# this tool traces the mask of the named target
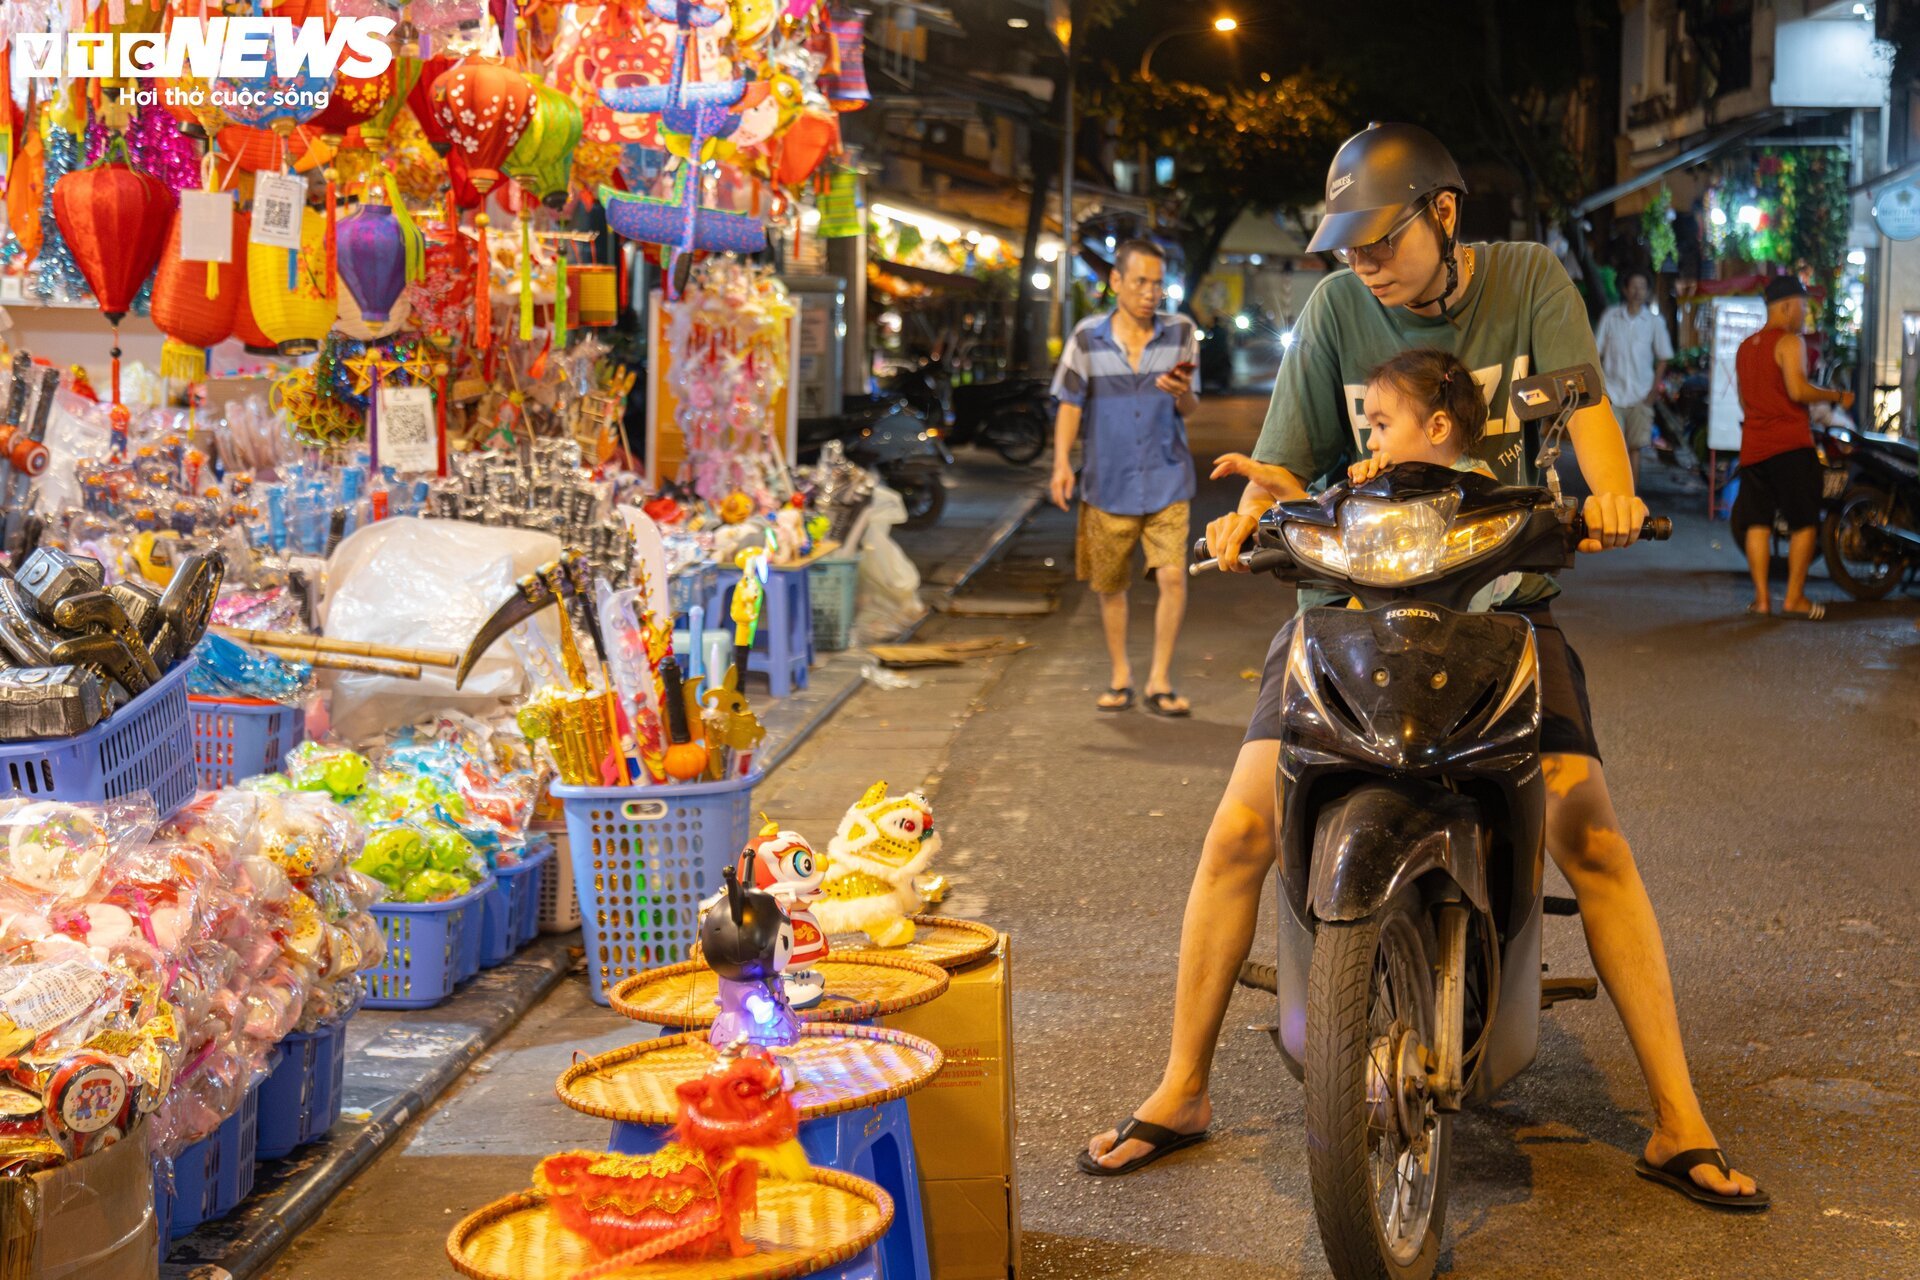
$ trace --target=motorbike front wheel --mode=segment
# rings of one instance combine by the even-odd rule
[[[1848,489],[1827,516],[1821,536],[1830,577],[1856,600],[1880,600],[1890,593],[1901,579],[1904,563],[1869,548],[1864,531],[1870,525],[1885,525],[1895,521],[1893,498],[1873,484],[1858,484]]]
[[[945,488],[937,475],[914,475],[889,478],[889,484],[901,495],[907,514],[904,528],[919,529],[935,526],[943,513],[947,496]]]
[[[993,422],[989,437],[993,446],[1003,459],[1013,465],[1028,466],[1044,453],[1049,443],[1050,424],[1045,415],[1034,409],[1022,409],[1000,414]]]
[[[1316,1217],[1330,1268],[1337,1280],[1428,1280],[1434,1273],[1441,1247],[1450,1174],[1450,1117],[1436,1113],[1426,1093],[1424,1056],[1435,1044],[1435,977],[1429,928],[1404,897],[1365,921],[1321,923],[1316,932],[1309,984],[1305,1078],[1310,1173]]]

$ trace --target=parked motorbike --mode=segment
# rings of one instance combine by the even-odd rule
[[[978,445],[994,449],[1007,461],[1016,465],[1029,465],[1045,452],[1051,437],[1055,406],[1046,380],[1030,378],[1013,378],[997,382],[954,385],[944,361],[935,356],[915,368],[896,371],[885,380],[885,390],[899,395],[933,421],[945,424],[948,444],[955,446]]]
[[[907,528],[922,528],[934,525],[943,513],[947,497],[942,473],[954,460],[942,437],[942,431],[898,396],[854,396],[844,398],[840,415],[799,419],[798,428],[800,461],[811,461],[828,440],[840,439],[851,462],[878,471],[883,481],[901,495],[908,513]]]
[[[1514,613],[1466,613],[1473,593],[1505,572],[1566,570],[1585,531],[1582,517],[1562,500],[1552,466],[1572,413],[1602,397],[1599,373],[1587,366],[1516,382],[1513,403],[1526,420],[1548,420],[1540,462],[1548,487],[1516,487],[1431,464],[1401,464],[1364,483],[1270,510],[1242,561],[1249,569],[1358,596],[1365,609],[1311,608],[1290,625],[1278,772],[1280,897],[1278,961],[1261,983],[1279,996],[1274,1041],[1289,1071],[1304,1081],[1311,1185],[1325,1253],[1338,1280],[1428,1280],[1440,1252],[1451,1177],[1450,1119],[1469,1100],[1486,1100],[1534,1059],[1541,1007],[1561,998],[1593,998],[1591,977],[1542,986],[1542,915],[1575,913],[1573,902],[1543,896],[1543,793],[1535,639],[1530,622]],[[1649,519],[1643,537],[1669,537],[1670,522]]]
[[[1828,465],[1845,467],[1849,483],[1829,508],[1822,528],[1822,545],[1830,577],[1856,600],[1879,600],[1920,571],[1920,451],[1913,441],[1831,424],[1817,434]]]

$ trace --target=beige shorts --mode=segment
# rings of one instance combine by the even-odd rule
[[[1619,417],[1629,452],[1636,452],[1652,444],[1653,435],[1653,407],[1644,402],[1620,408]]]
[[[1188,556],[1189,504],[1182,501],[1145,516],[1112,514],[1082,502],[1079,506],[1076,546],[1076,575],[1099,594],[1114,594],[1126,590],[1132,578],[1132,556],[1136,546],[1144,548],[1147,571],[1163,568],[1184,569]]]

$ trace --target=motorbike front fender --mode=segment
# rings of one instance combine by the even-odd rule
[[[1408,780],[1383,780],[1367,784],[1331,802],[1318,813],[1311,859],[1307,911],[1316,920],[1353,921],[1373,915],[1401,889],[1435,870],[1445,874],[1480,912],[1489,912],[1484,819],[1474,801],[1431,784]]]

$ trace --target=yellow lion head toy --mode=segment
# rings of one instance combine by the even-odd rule
[[[865,932],[878,947],[902,946],[911,941],[915,928],[909,917],[921,910],[923,903],[913,881],[939,852],[940,842],[929,803],[919,791],[891,797],[884,781],[872,785],[846,813],[828,847],[828,864],[814,913],[828,933]]]

